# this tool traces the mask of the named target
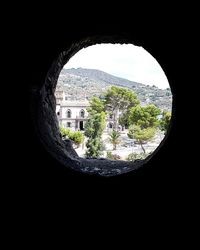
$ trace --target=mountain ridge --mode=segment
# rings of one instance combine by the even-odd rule
[[[103,71],[96,69],[76,68],[67,69],[63,68],[58,79],[57,87],[64,90],[68,99],[73,99],[77,100],[84,99],[89,99],[93,96],[99,96],[105,92],[107,88],[113,86],[126,87],[130,89],[135,92],[140,100],[142,105],[153,104],[157,106],[163,110],[171,110],[172,104],[172,94],[170,88],[164,89],[159,89],[158,87],[154,86],[147,85],[112,75]]]
[[[124,82],[128,84],[126,85],[131,85],[136,86],[141,85],[145,86],[145,84],[136,82],[135,81],[131,81],[127,79],[121,77],[115,76],[106,72],[96,69],[78,68],[73,68],[69,69],[63,69],[62,72],[64,73],[68,73],[73,74],[84,77],[88,77],[94,80],[101,80],[106,82],[109,84],[118,84],[119,81],[121,86],[122,83],[120,82]]]

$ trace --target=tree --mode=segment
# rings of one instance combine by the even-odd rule
[[[80,131],[75,131],[73,132],[72,130],[61,127],[60,128],[60,132],[63,139],[68,139],[72,140],[73,144],[75,144],[77,148],[78,146],[79,148],[80,144],[84,141],[84,136],[82,132]]]
[[[100,113],[106,110],[105,109],[104,101],[97,97],[93,97],[90,101],[90,107],[87,109],[88,113],[93,113],[94,111],[98,113]]]
[[[85,136],[89,138],[88,139],[86,145],[87,149],[86,152],[86,156],[90,158],[97,157],[98,157],[101,155],[102,155],[103,144],[101,138],[102,135],[106,125],[106,113],[102,111],[101,113],[97,113],[96,111],[92,112],[91,112],[87,121],[85,125]]]
[[[130,110],[129,108],[127,111],[122,114],[119,118],[119,124],[124,127],[127,128],[128,128],[129,124]]]
[[[114,123],[114,128],[115,130],[118,129],[118,123],[119,115],[119,111],[122,111],[123,113],[127,112],[127,111],[130,107],[134,107],[134,106],[139,104],[139,100],[134,92],[126,88],[125,88],[113,86],[109,89],[108,89],[104,96],[105,100],[105,106],[106,110],[110,111],[113,115]]]
[[[141,127],[137,125],[133,125],[129,127],[128,137],[132,139],[134,139],[139,142],[144,153],[145,154],[146,152],[144,147],[143,146],[144,143],[149,141],[150,140],[154,137],[156,132],[156,128],[154,127],[141,128]]]
[[[160,129],[166,134],[167,131],[170,123],[171,117],[171,112],[163,111],[161,120],[160,121]]]
[[[60,127],[60,132],[63,139],[69,138],[70,134],[72,131],[69,129],[63,128],[65,127]]]
[[[70,138],[76,146],[78,148],[79,147],[82,142],[83,144],[84,138],[84,134],[80,131],[74,131],[76,132],[72,132],[69,136],[69,140]]]
[[[152,104],[145,107],[138,106],[130,108],[129,121],[129,125],[135,124],[141,127],[141,129],[152,127],[158,127],[159,123],[158,116],[160,113],[160,109],[155,106],[155,105]]]
[[[121,139],[120,141],[120,133],[118,131],[114,130],[112,130],[112,132],[108,135],[110,136],[109,140],[113,146],[113,150],[116,150],[116,146],[120,143]]]

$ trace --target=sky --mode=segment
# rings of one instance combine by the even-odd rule
[[[133,81],[145,84],[157,86],[159,88],[164,89],[169,87],[169,83],[165,74],[161,67],[154,57],[143,48],[141,47],[135,46],[132,44],[97,44],[80,50],[72,57],[64,67],[64,68],[68,69],[73,68],[80,68],[97,69],[113,75]]]

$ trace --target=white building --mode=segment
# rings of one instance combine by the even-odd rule
[[[61,126],[65,128],[69,128],[75,131],[78,130],[84,130],[86,121],[87,121],[88,115],[87,109],[90,105],[88,100],[80,100],[80,102],[76,100],[77,101],[71,100],[65,100],[67,99],[64,92],[59,90],[58,92],[57,90],[55,94],[56,98],[56,112],[58,119],[60,127]],[[112,129],[113,127],[113,119],[112,115],[108,115],[106,122],[106,130]]]
[[[88,114],[86,109],[89,107],[89,102],[85,101],[78,102],[76,101],[63,101],[59,104],[57,104],[56,111],[58,119],[60,125],[66,128],[70,128],[73,130],[84,130],[86,119],[87,121]]]

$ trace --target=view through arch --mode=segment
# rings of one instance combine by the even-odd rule
[[[59,76],[55,93],[56,101],[56,112],[60,130],[63,140],[72,140],[74,148],[80,157],[87,158],[106,158],[114,160],[134,161],[140,159],[144,159],[148,156],[158,147],[165,136],[169,127],[171,118],[172,102],[172,93],[166,76],[161,67],[154,57],[141,47],[135,46],[131,44],[96,44],[83,49],[76,53],[63,68]]]

